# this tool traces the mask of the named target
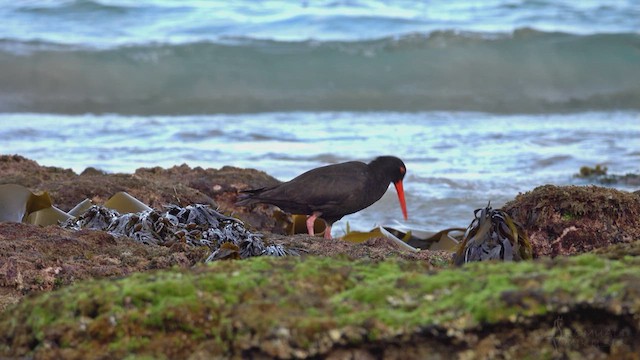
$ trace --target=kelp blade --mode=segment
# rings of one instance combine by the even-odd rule
[[[125,192],[118,192],[111,197],[108,201],[104,203],[104,206],[117,211],[121,214],[130,213],[134,213],[147,211],[151,211],[152,208]]]
[[[51,225],[55,225],[59,223],[75,217],[53,206],[30,213],[27,218],[25,222],[32,224],[43,226]]]
[[[449,228],[433,233],[435,232],[428,233],[424,232],[420,233],[425,237],[412,236],[408,241],[409,244],[417,248],[433,250],[455,251],[464,234],[465,229],[461,228]]]
[[[74,217],[77,217],[81,215],[87,211],[92,205],[94,205],[90,199],[85,199],[69,211],[68,214]]]
[[[355,231],[351,231],[344,235],[341,239],[349,242],[356,243],[360,243],[366,241],[370,239],[375,238],[385,237],[385,235],[381,232],[380,228],[375,228],[368,232]]]
[[[24,186],[16,184],[4,184],[0,186],[0,221],[4,221],[21,222],[25,221],[29,214],[52,206],[52,202],[48,193],[44,192],[40,194],[36,194]]]

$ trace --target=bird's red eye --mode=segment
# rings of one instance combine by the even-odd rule
[[[406,170],[405,167],[401,166],[400,168],[400,172],[401,174],[405,174]]]

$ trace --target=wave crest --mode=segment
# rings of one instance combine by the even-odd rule
[[[405,111],[453,110],[499,112],[545,112],[640,108],[640,34],[618,34],[576,35],[521,29],[509,34],[494,34],[446,31],[356,42],[279,42],[233,38],[221,43],[203,42],[177,45],[151,44],[104,49],[93,49],[39,42],[0,41],[0,71],[4,78],[0,85],[0,111],[83,113],[182,114],[311,110],[316,111],[336,110],[355,111],[380,110]]]

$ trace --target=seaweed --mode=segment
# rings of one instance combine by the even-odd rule
[[[70,215],[52,205],[52,201],[48,192],[36,193],[21,185],[15,184],[0,184],[0,193],[0,221],[23,222],[39,225],[51,225],[72,218]]]
[[[608,174],[608,168],[601,164],[596,164],[595,167],[584,166],[580,168],[579,173],[573,175],[574,177],[605,185],[621,184],[628,186],[640,186],[640,174],[634,173],[628,173],[623,175],[613,174]]]
[[[140,243],[158,245],[171,246],[177,243],[193,246],[206,246],[211,248],[212,252],[205,262],[222,259],[244,258],[263,255],[274,256],[299,255],[297,251],[292,249],[287,249],[280,245],[265,245],[259,233],[253,233],[246,229],[240,220],[222,214],[207,205],[197,204],[184,207],[168,204],[163,212],[151,209],[135,213],[120,214],[115,210],[109,209],[103,206],[94,205],[81,215],[76,218],[69,219],[60,225],[64,228],[75,230],[88,229],[106,231],[115,236],[125,236],[131,238]]]
[[[527,260],[532,259],[532,247],[525,230],[504,211],[500,209],[494,209],[488,204],[485,208],[475,210],[474,214],[475,218],[468,227],[463,239],[454,257],[454,264],[461,265],[468,262],[493,260],[516,261]]]

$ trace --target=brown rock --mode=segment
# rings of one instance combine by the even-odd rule
[[[630,242],[640,239],[640,198],[636,194],[597,186],[564,186],[544,185],[524,194],[520,194],[502,208],[524,227],[529,236],[533,249],[534,257],[547,256],[569,255],[586,252],[613,244]]]
[[[55,226],[41,227],[34,225],[18,223],[0,223],[0,310],[27,294],[51,290],[83,279],[126,276],[132,273],[173,266],[188,267],[200,262],[208,255],[208,249],[204,248],[181,249],[177,252],[167,247],[143,245],[127,238],[117,239],[105,232],[84,230],[75,232]]]

